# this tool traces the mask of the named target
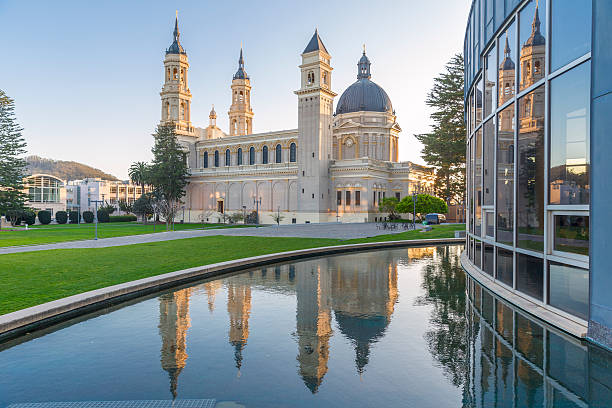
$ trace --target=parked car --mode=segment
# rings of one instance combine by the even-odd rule
[[[425,216],[425,221],[429,224],[438,224],[446,222],[446,217],[444,214],[434,213],[430,213]]]

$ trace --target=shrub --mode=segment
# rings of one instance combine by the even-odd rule
[[[50,223],[51,221],[51,214],[49,211],[45,210],[42,210],[38,212],[38,216],[37,214],[40,223],[46,225]]]
[[[94,219],[94,215],[92,211],[84,211],[83,214],[83,220],[87,223],[93,223]]]
[[[99,223],[108,223],[109,221],[109,213],[103,210],[98,210],[97,214],[98,222]]]
[[[21,220],[25,222],[26,224],[31,225],[35,224],[36,220],[36,213],[29,209],[27,209],[22,212],[21,216]]]
[[[56,222],[59,224],[66,224],[68,220],[68,214],[64,211],[57,211],[55,215]]]
[[[70,211],[69,214],[69,220],[70,224],[78,224],[79,221],[81,217],[79,212],[77,211]]]
[[[121,216],[109,216],[110,222],[128,222],[137,221],[137,217],[133,215],[123,215]]]

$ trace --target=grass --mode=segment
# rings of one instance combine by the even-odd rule
[[[68,249],[7,254],[0,256],[0,315],[64,297],[112,285],[192,267],[253,256],[308,248],[366,242],[454,237],[454,230],[465,229],[464,225],[433,226],[433,231],[426,232],[412,231],[369,238],[348,240],[331,239],[212,236],[115,247],[88,249]]]
[[[93,239],[95,235],[95,228],[94,224],[66,224],[62,225],[54,224],[40,225],[31,227],[27,230],[23,229],[17,230],[4,230],[0,231],[0,247],[27,245],[35,245],[80,240]],[[133,235],[149,234],[154,232],[154,228],[153,224],[144,225],[136,222],[119,222],[115,223],[108,223],[98,224],[98,238],[106,238]],[[175,224],[175,230],[185,230],[202,228],[202,224],[198,223],[192,223],[190,224]],[[205,224],[207,228],[216,228],[243,227],[243,225],[213,224]],[[155,233],[161,232],[165,232],[165,224],[157,224],[155,227]]]

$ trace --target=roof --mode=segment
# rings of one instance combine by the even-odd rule
[[[320,37],[318,34],[318,30],[316,28],[315,31],[310,41],[304,50],[303,53],[307,53],[317,51],[322,51],[328,54],[329,54]]]
[[[244,64],[243,51],[241,46],[239,61],[239,66],[237,72],[234,74],[233,79],[249,79],[249,77],[246,72],[244,68]]]
[[[173,34],[174,38],[174,41],[166,51],[166,54],[186,54],[185,50],[184,49],[180,43],[180,34],[178,26],[178,17],[176,17],[175,22],[175,26]]]

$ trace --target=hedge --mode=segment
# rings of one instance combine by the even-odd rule
[[[26,210],[22,212],[20,216],[22,221],[29,225],[34,225],[36,221],[36,214],[34,211],[30,210]]]
[[[70,224],[78,224],[79,221],[81,217],[79,212],[77,211],[70,211],[69,214],[69,220]]]
[[[109,219],[110,222],[128,222],[137,221],[137,217],[134,215],[123,215],[119,216],[110,216]]]
[[[57,211],[55,215],[56,222],[59,224],[66,224],[68,220],[68,214],[64,211]]]
[[[37,214],[40,223],[45,225],[50,223],[51,221],[51,213],[48,211],[46,210],[42,210],[38,212],[38,216]]]
[[[87,223],[93,223],[94,219],[94,215],[92,211],[84,211],[83,214],[83,220]]]
[[[98,210],[97,213],[98,223],[108,223],[110,218],[108,212],[102,210]]]

